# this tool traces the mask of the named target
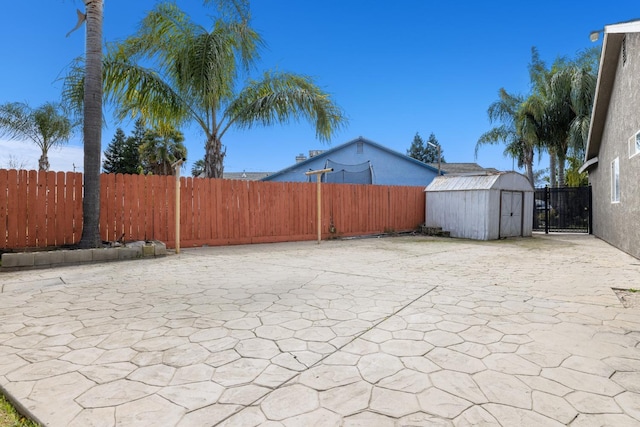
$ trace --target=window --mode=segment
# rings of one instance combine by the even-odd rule
[[[611,164],[611,203],[620,203],[620,195],[619,172],[619,158],[615,158]]]
[[[629,158],[633,157],[638,154],[640,154],[640,131],[638,131],[629,140]]]

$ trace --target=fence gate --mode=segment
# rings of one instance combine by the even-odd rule
[[[535,193],[533,223],[533,230],[537,231],[554,232],[574,232],[587,233],[591,234],[592,214],[592,209],[591,186],[584,187],[546,188],[536,188]]]

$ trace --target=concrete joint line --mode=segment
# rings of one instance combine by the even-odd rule
[[[359,338],[368,332],[376,328],[382,323],[400,313],[410,306],[435,290],[439,286],[434,286],[425,292],[412,300],[387,316],[381,319],[370,327],[357,334],[350,340],[332,352],[326,355],[313,364],[308,366],[301,361],[294,355],[289,352],[286,352],[295,360],[307,368],[305,370],[301,371],[292,378],[275,387],[268,393],[245,405],[218,422],[214,425],[219,425],[246,408],[252,406],[269,396],[269,395],[283,386],[299,377],[304,372],[318,365],[327,358],[341,350],[346,346]]]

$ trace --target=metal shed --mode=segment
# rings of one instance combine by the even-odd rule
[[[466,238],[480,240],[490,240],[508,237],[527,236],[532,235],[534,189],[525,176],[515,172],[502,172],[494,174],[467,176],[438,176],[426,188],[425,227],[439,227],[449,232],[452,237]]]

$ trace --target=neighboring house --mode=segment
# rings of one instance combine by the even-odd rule
[[[476,163],[441,163],[440,167],[442,172],[447,175],[482,175],[493,174],[499,172],[496,168],[484,168]],[[429,163],[427,164],[433,167],[438,168],[438,163]]]
[[[305,173],[309,171],[333,168],[333,172],[323,174],[322,182],[388,185],[427,186],[438,174],[437,167],[433,167],[405,155],[399,153],[370,140],[360,137],[328,150],[314,153],[313,157],[303,160],[303,156],[298,156],[298,162],[289,167],[265,177],[262,181],[297,182],[304,182],[315,181],[315,177],[309,177]]]
[[[640,92],[640,20],[606,26],[604,30],[604,36],[594,103],[584,164],[580,171],[588,170],[593,193],[593,234],[614,246],[640,259],[640,227],[638,221],[640,214]]]

